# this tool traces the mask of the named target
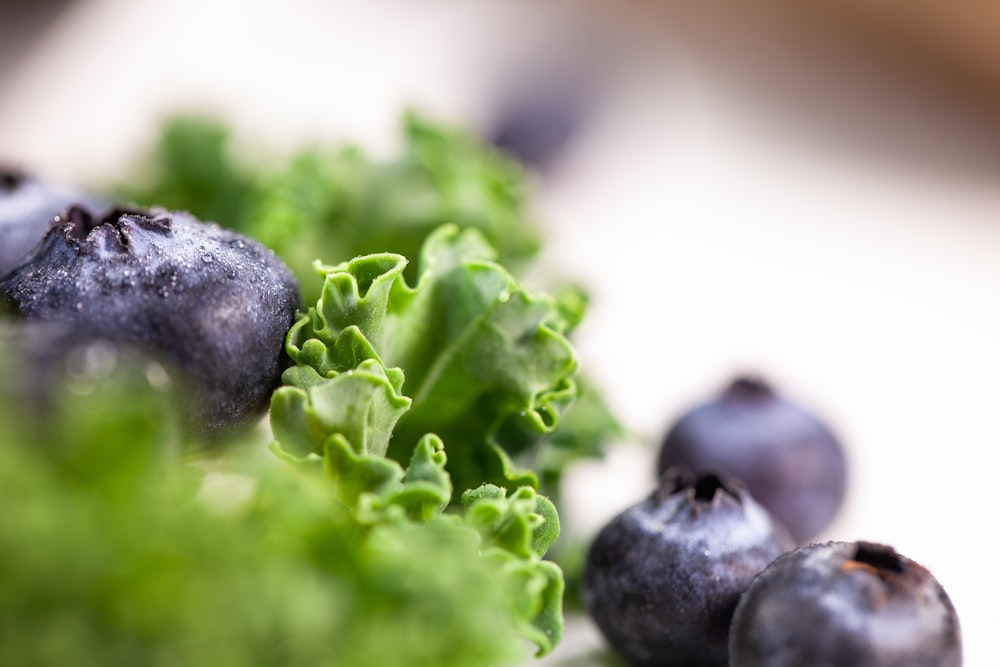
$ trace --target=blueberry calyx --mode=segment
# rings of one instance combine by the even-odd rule
[[[100,215],[82,206],[73,205],[63,214],[56,216],[55,223],[66,221],[58,227],[73,247],[77,248],[94,237],[96,230],[107,228],[120,246],[124,249],[130,245],[130,229],[136,227],[156,233],[170,234],[173,219],[168,215],[150,215],[140,210],[123,207],[117,207]]]
[[[693,506],[702,507],[710,505],[716,501],[722,494],[738,503],[742,504],[741,488],[734,478],[721,476],[714,472],[705,472],[697,475],[688,467],[681,465],[676,465],[667,470],[661,478],[659,485],[653,494],[653,501],[658,504],[662,504],[671,496],[681,494],[687,496],[688,500]]]
[[[855,569],[866,569],[878,575],[883,579],[887,579],[895,575],[904,575],[907,571],[904,562],[898,553],[891,546],[863,541],[859,541],[852,559],[845,561],[842,568],[846,570]]]
[[[0,276],[5,275],[25,262],[48,238],[51,243],[50,231],[64,223],[68,210],[76,204],[103,210],[108,206],[107,202],[86,193],[41,180],[31,173],[14,168],[0,166]]]
[[[723,391],[723,399],[728,400],[742,402],[770,400],[776,396],[772,386],[760,377],[746,375],[735,377]]]

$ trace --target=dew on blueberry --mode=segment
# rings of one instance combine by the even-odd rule
[[[847,480],[847,463],[843,447],[828,425],[811,411],[781,395],[762,379],[751,377],[737,377],[718,396],[691,409],[679,417],[668,430],[659,453],[658,468],[660,472],[675,464],[684,464],[695,470],[721,470],[740,478],[749,489],[752,496],[772,513],[789,531],[798,543],[802,544],[819,535],[835,518],[844,500]]]
[[[102,215],[78,205],[64,214],[27,261],[0,279],[0,293],[14,311],[29,319],[71,322],[92,336],[147,349],[182,371],[195,396],[195,429],[211,437],[264,412],[285,366],[284,339],[299,306],[298,286],[289,269],[274,253],[253,240],[181,212],[158,209],[115,209]],[[213,262],[201,261],[206,252],[212,254]]]
[[[584,606],[613,649],[634,667],[727,667],[727,639],[731,617],[741,594],[760,571],[776,557],[794,545],[790,537],[751,496],[737,479],[715,473],[696,475],[681,465],[666,470],[657,489],[647,498],[617,516],[597,534],[588,550],[582,584]]]
[[[884,544],[861,541],[812,544],[781,555],[755,579],[742,598],[734,615],[730,637],[731,667],[960,667],[962,660],[960,628],[956,611],[943,587],[927,569]]]

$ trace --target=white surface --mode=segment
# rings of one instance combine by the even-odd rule
[[[929,567],[946,587],[960,612],[968,667],[994,666],[993,622],[1000,586],[985,565],[993,561],[994,451],[1000,442],[1000,187],[982,150],[997,139],[952,103],[934,104],[884,73],[820,80],[828,100],[852,100],[827,118],[801,122],[813,107],[808,89],[787,105],[761,104],[761,86],[781,87],[782,78],[762,78],[740,58],[774,33],[747,27],[746,50],[713,50],[715,42],[649,26],[631,42],[627,27],[607,28],[621,50],[601,113],[539,195],[539,211],[551,231],[545,265],[591,286],[594,306],[577,339],[584,365],[637,438],[601,462],[576,469],[564,518],[570,531],[588,532],[648,490],[656,441],[676,413],[715,391],[737,370],[757,370],[829,418],[849,448],[851,471],[848,506],[826,537],[884,541]],[[272,147],[298,148],[304,141],[353,139],[381,151],[391,150],[399,110],[411,102],[450,119],[482,119],[489,111],[492,75],[527,51],[578,26],[553,3],[542,20],[527,2],[237,2],[233,0],[96,0],[81,3],[28,55],[16,76],[0,89],[0,144],[9,158],[65,178],[94,180],[126,171],[163,112],[192,103],[233,116],[241,133]],[[811,44],[789,39],[783,62]],[[844,145],[853,128],[865,139]]]

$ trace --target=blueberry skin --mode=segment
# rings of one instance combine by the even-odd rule
[[[99,209],[107,205],[92,196],[44,182],[26,173],[11,169],[0,169],[0,277],[15,268],[43,238],[48,231],[55,216],[65,211],[73,204],[82,204]]]
[[[75,206],[52,228],[25,263],[0,280],[0,293],[13,309],[29,319],[71,322],[92,336],[147,349],[181,371],[192,392],[194,430],[210,437],[243,423],[265,411],[287,361],[283,343],[300,305],[298,286],[289,269],[272,251],[244,236],[212,224],[200,222],[187,213],[157,209],[116,209],[102,216]]]
[[[760,378],[738,377],[717,397],[688,411],[671,426],[659,451],[658,470],[662,471],[675,464],[684,464],[695,470],[720,470],[740,478],[749,489],[752,496],[786,527],[800,546],[818,535],[835,519],[843,503],[847,480],[847,462],[843,447],[827,425],[810,411],[780,395]]]
[[[709,474],[698,477],[679,465],[666,472],[658,489],[651,496],[617,516],[598,533],[588,550],[582,584],[583,604],[611,646],[634,667],[728,667],[727,639],[732,614],[742,593],[765,566],[793,545],[790,537],[748,493],[736,479]]]
[[[960,667],[962,660],[960,629],[956,611],[940,583],[922,566],[898,553],[890,546],[866,542],[833,542],[803,546],[778,558],[758,576],[743,597],[735,613],[730,638],[731,667]]]

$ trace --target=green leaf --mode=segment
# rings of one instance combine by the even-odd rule
[[[378,456],[358,453],[347,439],[340,434],[335,434],[326,441],[323,453],[324,472],[330,480],[339,500],[349,507],[355,508],[363,494],[384,495],[393,490],[403,478],[403,471],[398,463]]]
[[[462,495],[466,524],[476,529],[483,537],[483,555],[514,580],[510,589],[517,592],[514,602],[521,632],[538,646],[538,655],[545,655],[559,642],[563,631],[562,601],[565,585],[560,567],[551,562],[542,560],[542,556],[559,534],[558,516],[553,505],[529,487],[521,487],[508,497],[506,490],[492,485],[483,485]]]
[[[523,266],[536,254],[540,244],[538,226],[529,213],[529,190],[524,170],[469,131],[435,122],[415,113],[407,113],[402,119],[402,152],[387,160],[375,159],[351,145],[304,149],[285,159],[254,163],[236,154],[231,134],[223,123],[199,116],[177,116],[167,122],[158,143],[130,183],[112,188],[116,199],[187,210],[199,217],[241,230],[275,250],[290,266],[302,285],[305,302],[312,303],[320,296],[311,265],[317,260],[335,263],[362,255],[389,252],[416,259],[426,236],[445,222],[479,230],[499,251],[499,260],[515,269]]]
[[[396,422],[411,404],[410,399],[400,394],[401,377],[400,373],[390,373],[374,359],[366,359],[355,368],[340,372],[328,371],[326,377],[295,367],[284,375],[285,382],[299,382],[299,386],[287,385],[278,389],[272,396],[271,417],[273,434],[283,450],[302,457],[310,452],[323,453],[331,435],[338,435],[357,452],[381,456],[386,452]]]
[[[451,500],[452,488],[451,480],[445,469],[447,459],[442,441],[434,435],[427,435],[419,441],[402,481],[402,488],[393,495],[392,502],[407,509],[408,515],[425,521],[443,510]]]
[[[588,304],[584,290],[570,286],[548,296],[527,291],[514,277],[538,251],[539,229],[528,212],[528,183],[521,169],[465,130],[443,126],[411,112],[403,118],[403,150],[389,160],[375,159],[353,146],[308,148],[286,159],[250,162],[222,124],[195,118],[174,120],[168,127],[141,183],[133,183],[126,199],[188,210],[254,236],[275,250],[300,278],[305,303],[315,303],[292,327],[285,348],[293,361],[271,403],[272,452],[296,471],[288,477],[250,465],[257,490],[237,526],[211,524],[208,532],[245,543],[245,563],[222,547],[220,570],[207,569],[206,609],[218,609],[233,592],[222,568],[233,565],[265,582],[262,597],[287,624],[278,623],[263,609],[205,624],[221,636],[241,637],[248,656],[183,649],[168,639],[154,644],[171,664],[184,664],[184,655],[208,656],[213,664],[281,664],[322,663],[327,646],[335,645],[337,665],[487,665],[517,659],[511,637],[531,638],[545,654],[561,634],[563,579],[558,567],[541,559],[560,532],[554,504],[532,490],[539,487],[557,497],[561,472],[577,457],[599,455],[606,439],[622,433],[596,390],[578,376],[576,354],[566,337],[580,324]],[[162,588],[169,605],[149,604],[146,632],[153,637],[172,629],[190,646],[209,643],[210,630],[200,633],[170,622],[169,596],[197,573],[181,568],[142,585]],[[454,489],[469,489],[466,508],[448,507]],[[275,590],[256,569],[266,552],[274,567],[267,570]],[[187,558],[200,549],[178,539]],[[317,581],[298,586],[292,572]],[[131,604],[148,604],[139,594]]]
[[[24,368],[4,344],[0,354],[0,502],[10,510],[0,514],[0,665],[68,665],[86,661],[111,667],[152,666],[253,665],[369,667],[516,665],[526,657],[525,637],[547,650],[547,639],[538,629],[552,586],[543,586],[546,567],[532,551],[505,555],[497,539],[487,544],[488,526],[467,523],[462,512],[442,512],[452,495],[443,444],[432,434],[418,441],[407,468],[355,446],[341,433],[329,434],[318,449],[299,456],[274,443],[271,450],[291,466],[261,455],[256,440],[233,443],[221,456],[195,458],[178,456],[175,406],[169,390],[149,384],[144,360],[121,357],[97,374],[50,377],[51,399],[43,412],[32,412]],[[312,373],[313,385],[282,392],[298,420],[310,421],[309,389],[338,380]],[[530,513],[528,502],[509,504],[509,514]]]
[[[494,338],[514,352],[525,352],[520,336],[530,340],[537,323],[565,338],[579,324],[588,304],[585,291],[573,286],[561,288],[544,305],[526,304],[516,288],[504,291],[538,251],[541,229],[530,213],[531,192],[525,171],[470,132],[410,111],[401,120],[402,150],[388,158],[377,158],[352,145],[313,146],[276,158],[251,151],[261,148],[236,139],[224,123],[200,116],[177,116],[166,123],[158,144],[124,188],[127,200],[184,209],[247,233],[274,249],[299,277],[305,303],[316,303],[322,295],[329,305],[312,313],[342,317],[329,321],[345,338],[312,343],[309,336],[320,335],[326,322],[298,322],[288,350],[297,363],[310,366],[321,376],[348,371],[369,358],[383,361],[388,375],[405,373],[409,384],[406,395],[417,400],[412,414],[403,419],[390,455],[403,462],[424,432],[436,432],[450,445],[453,475],[461,486],[483,482],[542,484],[548,493],[557,494],[561,470],[576,457],[599,455],[607,440],[622,434],[596,391],[579,388],[576,374],[539,385],[516,370],[515,377],[483,377],[483,368],[495,354],[481,355],[476,338]],[[430,235],[445,223],[478,233],[424,244]],[[341,272],[354,278],[326,283],[332,267],[372,254]],[[497,262],[513,273],[463,268],[477,262],[487,266]],[[422,279],[427,272],[464,274],[459,279]],[[391,309],[407,313],[382,327],[380,322]],[[389,307],[381,314],[382,287],[390,284]],[[512,304],[494,307],[492,297],[507,293]],[[479,328],[466,347],[457,332]],[[474,377],[475,385],[455,386],[457,376]],[[300,374],[288,382],[298,387],[314,379]],[[435,340],[447,329],[449,352]],[[461,413],[472,416],[467,428],[458,421]],[[436,425],[438,412],[448,417],[443,428]],[[506,308],[517,312],[512,321],[504,319]],[[342,325],[352,320],[360,332]],[[582,392],[586,404],[573,398]]]
[[[447,441],[452,455],[451,476],[459,488],[469,488],[483,482],[538,484],[532,472],[519,470],[514,462],[517,455],[535,447],[540,437],[552,433],[575,395],[576,356],[568,340],[549,323],[565,319],[553,298],[528,293],[504,268],[490,260],[496,254],[480,233],[447,225],[433,232],[423,249],[419,282],[411,288],[403,278],[404,258],[386,254],[361,257],[332,267],[318,267],[326,276],[321,300],[295,324],[289,336],[288,353],[298,364],[311,366],[316,374],[286,373],[286,381],[311,387],[310,392],[319,393],[316,377],[340,377],[356,363],[384,365],[386,377],[399,391],[403,369],[412,403],[407,411],[399,413],[388,455],[403,461],[413,443],[430,431]],[[329,429],[338,428],[354,443],[342,419],[353,419],[358,409],[341,393],[323,417]],[[308,433],[308,423],[277,405],[279,422],[287,415]],[[282,423],[274,427],[281,441]],[[310,402],[315,407],[320,397],[314,395]]]
[[[366,497],[359,497],[359,516],[363,522],[376,523],[398,511],[400,517],[405,516],[412,520],[426,522],[441,513],[450,501],[452,490],[451,480],[445,469],[446,458],[443,443],[433,435],[427,435],[416,445],[409,466],[389,485],[373,489]],[[384,464],[399,467],[396,463],[387,459],[376,459]]]
[[[466,521],[483,535],[487,545],[500,547],[521,558],[542,557],[558,536],[560,527],[557,512],[552,504],[529,487],[519,487],[508,497],[506,489],[489,484],[485,484],[475,489],[467,490],[462,494],[461,501],[466,508]]]

